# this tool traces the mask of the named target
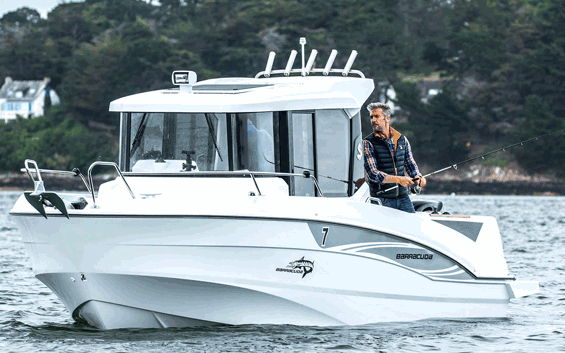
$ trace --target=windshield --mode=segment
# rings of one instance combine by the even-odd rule
[[[292,173],[301,174],[306,171],[316,178],[325,196],[346,196],[351,178],[351,135],[350,118],[341,110],[313,110],[307,111],[236,113],[122,113],[122,132],[120,140],[120,164],[123,171],[138,173],[166,173],[220,171],[243,171]],[[286,178],[291,195],[316,196],[316,191],[311,180],[304,178]],[[360,156],[353,161],[362,162]]]
[[[228,164],[227,160],[226,121],[225,114],[218,114],[208,113],[204,114],[176,113],[131,113],[131,127],[130,164],[132,172],[159,172],[200,171],[227,170]]]
[[[138,172],[220,171],[241,170],[275,172],[273,129],[273,112],[267,113],[247,113],[227,114],[205,113],[131,113],[129,140],[127,148],[129,159],[129,171]],[[228,143],[232,143],[232,148],[228,149]]]

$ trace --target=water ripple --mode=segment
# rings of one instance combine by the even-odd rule
[[[447,210],[454,214],[496,215],[510,272],[520,279],[536,279],[540,281],[540,294],[511,301],[508,318],[461,320],[428,320],[406,323],[393,323],[335,327],[305,327],[289,325],[265,325],[219,326],[194,328],[98,330],[84,323],[77,323],[51,291],[34,278],[19,232],[7,213],[20,193],[0,192],[0,244],[0,352],[79,352],[233,352],[244,351],[259,352],[414,352],[546,352],[563,351],[565,338],[565,266],[562,261],[565,256],[565,218],[562,213],[565,208],[565,197],[523,197],[469,196],[439,197],[421,195],[423,199],[442,199]]]

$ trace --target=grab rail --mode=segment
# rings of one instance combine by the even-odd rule
[[[113,166],[126,186],[133,199],[135,199],[135,195],[131,189],[124,176],[115,162],[108,162],[98,161],[91,164],[88,170],[88,182],[78,168],[75,168],[71,171],[54,170],[44,169],[39,169],[36,162],[30,159],[26,159],[24,165],[26,166],[20,170],[26,172],[30,178],[34,183],[35,193],[38,194],[45,192],[43,181],[41,177],[41,173],[58,174],[80,176],[88,191],[91,194],[93,202],[93,208],[97,208],[95,198],[92,171],[94,167],[99,165],[104,166]],[[257,182],[255,177],[302,177],[311,179],[319,195],[324,198],[323,193],[319,186],[317,180],[309,171],[305,171],[301,174],[292,173],[270,172],[231,171],[212,171],[210,172],[200,172],[182,173],[180,175],[188,177],[215,177],[213,176],[226,177],[249,176],[252,180],[259,196],[262,196]],[[147,176],[143,173],[136,173],[126,172],[126,176]],[[37,173],[38,181],[32,176],[32,172]],[[165,176],[169,173],[160,173],[159,176]],[[172,175],[179,176],[179,172]],[[33,170],[29,167],[33,165]],[[379,202],[381,200],[375,199]]]
[[[117,164],[113,162],[108,162],[98,161],[93,163],[92,163],[88,171],[88,179],[91,187],[90,190],[92,196],[93,202],[93,208],[97,208],[95,198],[94,191],[94,187],[92,177],[92,171],[94,167],[99,165],[108,166],[114,166],[119,175],[126,186],[129,192],[133,199],[135,199],[135,196],[125,179]]]
[[[366,203],[370,203],[370,201],[376,201],[378,205],[382,206],[383,204],[382,205],[382,200],[378,198],[374,197],[367,197],[366,201],[364,202]]]
[[[206,172],[197,172],[175,173],[159,173],[157,174],[143,173],[125,172],[125,175],[129,177],[165,176],[186,177],[244,177],[248,176],[251,177],[259,195],[262,195],[255,179],[257,177],[302,177],[311,179],[317,191],[321,197],[324,197],[316,178],[307,171],[301,174],[274,172],[261,172],[239,171],[208,171]]]
[[[25,170],[32,181],[33,181],[34,185],[34,190],[32,194],[33,196],[39,195],[45,192],[44,183],[41,177],[41,175],[37,164],[35,160],[26,159],[24,163],[25,169]],[[29,166],[30,164],[34,164],[35,172],[38,178],[38,181],[35,180],[31,174]]]
[[[42,187],[44,191],[43,181],[41,177],[41,173],[52,174],[72,175],[73,177],[79,176],[82,180],[89,193],[91,191],[90,187],[82,173],[81,173],[79,168],[75,168],[71,171],[56,170],[44,169],[39,169],[35,160],[26,159],[24,163],[25,167],[20,170],[22,172],[26,172],[30,178],[34,183],[34,188],[37,189]],[[33,171],[38,177],[39,181],[36,181],[32,175]],[[33,164],[35,170],[30,170],[29,165]]]

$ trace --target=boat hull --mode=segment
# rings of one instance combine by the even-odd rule
[[[509,301],[508,280],[478,280],[467,274],[466,279],[440,279],[419,270],[402,264],[374,251],[347,252],[343,245],[323,248],[314,234],[312,222],[292,220],[232,219],[213,217],[148,218],[132,217],[49,217],[16,215],[37,278],[53,290],[77,320],[81,319],[104,330],[126,327],[178,327],[217,324],[285,324],[327,326],[332,325],[355,325],[379,322],[407,321],[431,318],[504,317]],[[389,241],[376,244],[373,249],[383,248],[394,253],[408,246],[413,253],[418,244],[410,243],[391,245]],[[341,225],[356,234],[371,231]]]

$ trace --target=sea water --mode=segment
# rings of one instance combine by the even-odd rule
[[[0,352],[235,352],[244,351],[285,352],[353,352],[357,351],[406,352],[440,351],[455,352],[565,352],[565,197],[465,196],[421,195],[416,198],[443,201],[445,209],[453,214],[492,215],[497,218],[503,241],[505,255],[512,275],[524,280],[536,280],[540,282],[540,293],[529,297],[511,300],[508,318],[492,319],[442,320],[424,320],[413,322],[334,327],[309,327],[286,325],[254,325],[175,329],[129,329],[102,331],[84,324],[77,324],[55,295],[34,277],[19,231],[8,214],[20,192],[0,192]]]

